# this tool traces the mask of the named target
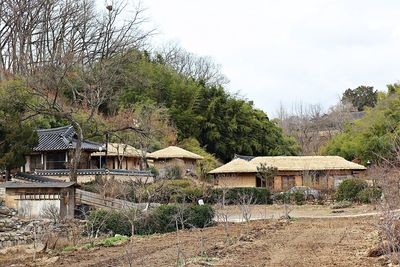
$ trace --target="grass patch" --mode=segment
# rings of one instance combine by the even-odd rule
[[[352,206],[352,202],[344,200],[345,201],[340,201],[335,203],[331,208],[332,209],[339,209],[348,208]]]
[[[210,266],[215,265],[218,261],[219,260],[218,258],[203,256],[196,256],[198,257],[194,257],[188,260],[189,261],[185,263],[187,264],[189,263],[194,264],[200,264],[202,266]]]
[[[66,252],[79,250],[80,248],[89,249],[100,246],[109,247],[120,245],[121,243],[126,241],[129,240],[129,237],[121,235],[116,235],[116,236],[88,243],[82,245],[72,246],[68,246],[63,248],[63,251]]]
[[[72,251],[78,250],[79,248],[79,246],[67,246],[63,248],[63,251],[67,252]]]

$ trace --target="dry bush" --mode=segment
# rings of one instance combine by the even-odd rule
[[[400,218],[396,211],[398,209],[400,202],[400,172],[397,167],[397,166],[392,163],[386,162],[379,166],[375,166],[373,170],[369,174],[369,178],[371,178],[377,186],[381,187],[383,191],[383,195],[381,203],[381,216],[377,224],[380,240],[379,244],[368,252],[369,257],[370,256],[376,257],[384,255],[388,256],[392,262],[400,262]]]

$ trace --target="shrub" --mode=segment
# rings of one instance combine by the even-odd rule
[[[281,192],[274,195],[274,201],[279,204],[285,204],[294,203],[297,205],[303,205],[305,201],[305,197],[304,193],[299,191],[294,191],[296,192]]]
[[[273,195],[275,196],[273,197],[274,201],[275,202],[279,204],[290,203],[291,201],[291,194],[288,192],[281,192]]]
[[[352,203],[352,202],[344,200],[345,201],[340,201],[335,203],[332,207],[332,209],[340,209],[347,208],[351,207]]]
[[[365,181],[358,179],[345,179],[339,186],[336,193],[336,200],[339,201],[347,200],[349,201],[353,201],[357,199],[357,194],[364,189],[367,188],[367,184]]]
[[[159,174],[158,170],[153,166],[152,166],[147,169],[147,170],[151,172],[152,175],[156,178],[158,178]]]
[[[296,204],[297,205],[303,205],[305,200],[305,196],[303,192],[298,191],[294,191],[296,192],[292,193],[292,197],[293,197]]]
[[[357,193],[357,200],[362,203],[366,203],[365,204],[377,202],[381,197],[382,195],[382,191],[380,188],[374,187],[369,187],[371,188],[366,188]]]
[[[111,232],[115,234],[126,235],[131,235],[131,226],[129,222],[125,216],[121,212],[117,210],[95,210],[90,213],[89,218],[89,222],[91,229],[98,229],[104,233]]]
[[[182,177],[181,168],[178,166],[173,166],[166,168],[165,178],[170,179],[181,179]]]
[[[268,188],[231,188],[226,192],[225,199],[225,204],[234,204],[238,202],[240,195],[253,195],[254,204],[272,204],[271,194]],[[206,199],[209,203],[216,203],[222,200],[223,194],[223,190],[219,188],[214,188],[216,189],[211,189],[211,193],[209,195]]]
[[[210,226],[214,216],[214,209],[209,205],[162,205],[157,208],[139,217],[135,224],[135,232],[140,235],[171,232],[176,230],[176,217],[180,211],[183,216],[185,228],[199,227],[200,228]],[[100,210],[96,211],[93,211],[89,217],[89,221],[88,223],[97,225],[103,233],[111,232],[115,234],[126,235],[131,235],[131,226],[121,211],[111,211]],[[108,243],[116,241],[112,238],[105,246],[110,245]],[[182,228],[181,222],[179,222],[178,228]]]
[[[187,215],[186,215],[188,219],[187,224],[188,227],[192,227],[203,228],[207,226],[210,226],[213,220],[215,214],[213,209],[210,205],[206,204],[204,205],[194,205],[188,208],[187,211]]]
[[[163,183],[163,186],[160,192],[156,194],[156,198],[151,201],[164,204],[173,203],[171,202],[177,203],[181,203],[185,202],[196,203],[198,199],[202,198],[204,196],[205,192],[203,188],[195,185],[189,180],[165,180],[149,186],[148,189],[151,193],[154,189],[159,187],[159,183]]]

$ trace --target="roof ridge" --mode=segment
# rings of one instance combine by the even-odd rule
[[[54,132],[59,131],[64,129],[67,130],[72,127],[74,126],[68,125],[67,126],[63,126],[55,128],[49,128],[41,129],[37,129],[38,132]]]

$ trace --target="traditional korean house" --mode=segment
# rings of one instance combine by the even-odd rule
[[[27,172],[33,172],[37,170],[57,170],[68,169],[70,164],[70,160],[75,147],[76,147],[76,135],[72,126],[65,126],[63,127],[37,130],[39,140],[39,144],[34,148],[32,153],[26,156],[26,164],[22,167],[22,171]],[[92,168],[90,159],[91,153],[98,151],[102,148],[102,144],[97,143],[85,140],[82,140],[82,150],[80,163],[78,167],[80,169],[88,169]]]
[[[257,172],[257,167],[246,160],[240,158],[236,158],[228,163],[213,170],[208,173],[216,176],[215,182],[216,185],[222,187],[257,187],[257,180],[256,176]]]
[[[335,189],[341,181],[345,179],[362,176],[366,169],[364,166],[348,161],[341,157],[337,156],[275,156],[273,157],[256,157],[248,161],[241,159],[236,159],[208,173],[214,176],[217,186],[242,187],[260,187],[265,186],[257,177],[257,168],[263,164],[268,167],[272,167],[277,169],[277,174],[274,178],[270,188],[275,191],[284,191],[289,189],[294,186],[309,186],[318,189]]]
[[[195,173],[197,161],[202,160],[203,157],[179,147],[173,146],[169,146],[169,147],[156,151],[147,155],[147,158],[152,159],[154,167],[161,172],[163,172],[167,169],[176,166],[180,168],[183,173],[191,172],[189,173]]]
[[[140,169],[140,161],[143,154],[141,150],[135,148],[130,145],[126,144],[118,143],[108,143],[107,148],[107,153],[104,151],[95,152],[91,154],[92,165],[101,168],[124,170],[134,170]]]

